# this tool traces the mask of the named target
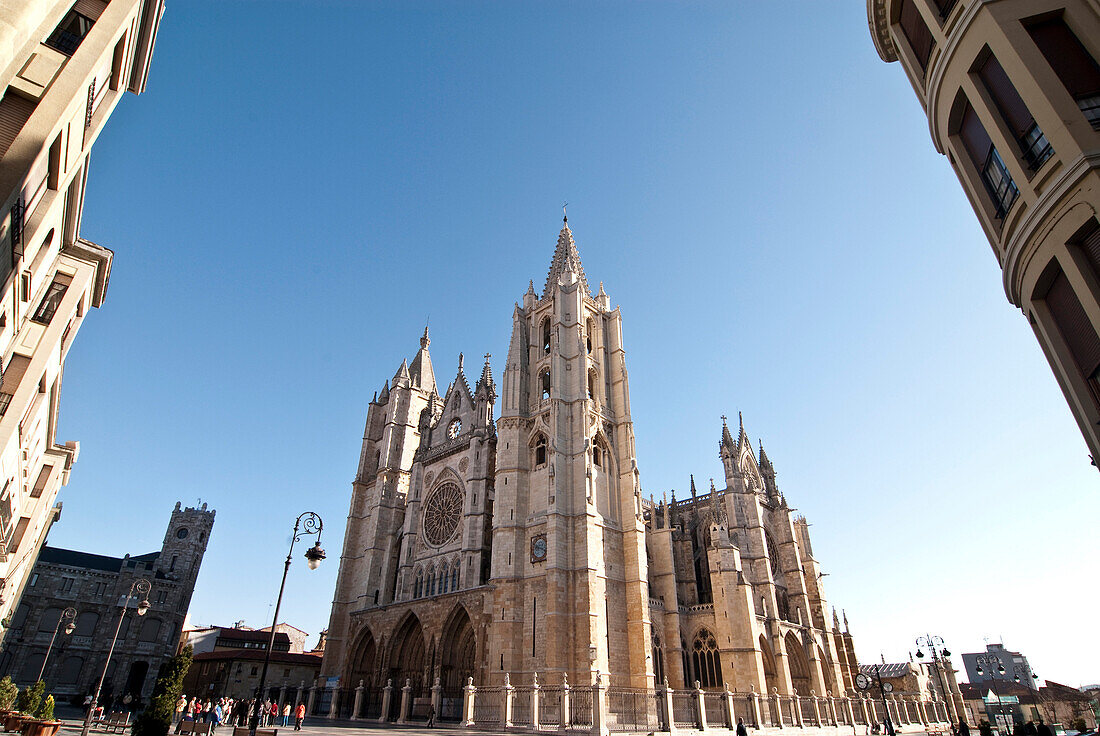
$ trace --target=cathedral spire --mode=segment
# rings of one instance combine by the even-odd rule
[[[395,387],[400,384],[408,385],[410,381],[410,374],[407,360],[403,358],[402,363],[393,379],[393,384]]]
[[[420,341],[420,347],[409,368],[409,373],[412,384],[430,392],[436,390],[434,372],[428,349],[430,342],[427,323]]]
[[[546,300],[562,274],[568,271],[575,274],[580,283],[583,294],[590,295],[590,291],[572,233],[567,223],[567,218],[565,216],[548,274],[542,297]]]
[[[495,400],[496,396],[496,389],[492,374],[490,363],[491,353],[486,353],[482,372],[475,388],[475,398],[486,398],[491,402]]]
[[[731,449],[735,449],[735,444],[728,427],[727,422],[727,417],[722,414],[722,433],[719,445],[720,447],[726,447]]]

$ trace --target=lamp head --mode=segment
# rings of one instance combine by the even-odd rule
[[[305,555],[309,569],[313,570],[317,569],[320,564],[326,557],[325,551],[321,548],[319,540],[310,548],[305,552]]]
[[[150,603],[147,599],[143,599],[138,605],[137,610],[137,614],[140,616],[144,616],[150,608]]]
[[[942,650],[942,656],[946,657],[950,657],[951,656],[951,652],[945,648],[945,649]]]
[[[980,663],[976,665],[976,674],[980,675],[984,674],[984,671]]]
[[[1020,679],[1019,675],[1014,676],[1014,680],[1016,683],[1020,683]]]
[[[916,656],[921,659],[923,659],[924,655],[923,651],[919,649],[916,652]]]
[[[998,665],[998,670],[997,670],[999,674],[1004,675],[1005,673],[1005,669],[1002,663]]]
[[[74,623],[69,623],[65,628],[65,630],[64,630],[66,634],[72,634],[75,629],[76,628]]]

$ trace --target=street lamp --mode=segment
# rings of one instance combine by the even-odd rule
[[[941,667],[941,656],[944,663],[949,663],[950,651],[944,646],[945,642],[941,637],[935,635],[927,634],[922,637],[918,637],[915,642],[918,647],[916,654],[917,658],[924,660],[924,652],[919,648],[923,645],[929,648],[932,659],[932,666],[936,671],[942,687],[945,704],[949,711],[948,716],[954,723],[957,715],[954,700],[947,685],[947,678]]]
[[[976,666],[975,671],[978,676],[984,675],[983,664],[991,666],[996,662],[996,672],[1003,677],[1006,671],[999,657],[994,655],[980,655],[975,658]],[[996,685],[997,678],[991,670],[990,673],[990,681],[993,692],[997,698],[999,715],[1004,718],[1004,705]],[[1007,733],[1010,729],[1006,723],[1005,729]]]
[[[317,538],[315,545],[306,551],[305,555],[309,569],[315,570],[326,556],[320,545],[320,538],[323,525],[321,517],[310,510],[299,515],[295,522],[288,554],[285,561],[281,584],[274,611],[273,621],[253,707],[249,723],[249,736],[255,736],[259,723],[267,675],[277,627],[278,617],[287,576],[292,559],[294,544],[304,536],[316,534]]]
[[[151,590],[151,583],[143,578],[132,582],[131,587],[123,603],[116,630],[109,649],[103,671],[94,694],[88,708],[80,736],[88,736],[93,716],[98,704],[98,700],[107,672],[116,642],[124,619],[132,599],[140,597],[136,607],[137,616],[144,616],[150,606],[148,595]]]
[[[73,621],[77,613],[74,607],[67,607],[60,614],[49,645],[41,666],[37,680],[42,681],[46,665],[56,639],[58,632],[61,628],[63,622],[68,622],[64,628],[67,635],[72,633],[75,629],[75,625]]]

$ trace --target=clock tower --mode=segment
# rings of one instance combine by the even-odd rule
[[[551,685],[556,677],[568,676],[571,683],[590,684],[593,670],[601,672],[612,685],[640,687],[653,686],[645,540],[620,311],[612,308],[601,283],[598,294],[592,294],[566,217],[541,295],[535,292],[533,283],[514,310],[512,334],[502,384],[502,405],[498,428],[490,583],[493,589],[494,607],[488,656],[492,680],[501,682],[508,671],[515,682],[529,681],[535,672]]]

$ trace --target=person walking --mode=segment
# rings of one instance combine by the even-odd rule
[[[289,725],[289,721],[291,714],[292,708],[289,701],[284,704],[282,712],[282,721],[281,725],[285,728]]]
[[[742,718],[738,718],[736,730],[736,736],[747,736],[747,731]]]
[[[294,731],[301,731],[306,713],[306,704],[300,701],[295,710],[295,722]]]
[[[176,704],[173,723],[177,725],[180,723],[183,718],[183,714],[186,709],[188,701],[186,695],[181,694],[179,699]]]
[[[426,724],[428,728],[433,728],[435,720],[435,705],[433,701],[429,706],[427,724]]]

